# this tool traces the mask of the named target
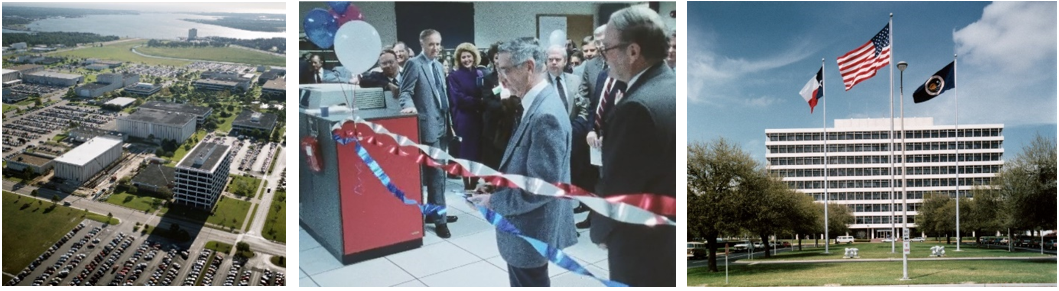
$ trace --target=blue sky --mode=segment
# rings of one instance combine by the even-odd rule
[[[1056,136],[1057,80],[1056,2],[688,2],[688,53],[688,143],[704,142],[723,137],[740,145],[759,161],[764,161],[764,132],[766,128],[817,128],[822,126],[823,103],[819,104],[813,114],[798,92],[818,70],[824,58],[828,127],[833,127],[835,119],[862,118],[890,118],[890,68],[883,68],[874,76],[845,92],[836,62],[837,57],[864,44],[884,27],[893,12],[893,64],[904,60],[910,64],[904,73],[905,117],[934,117],[935,124],[955,124],[955,91],[951,90],[933,100],[919,104],[912,103],[912,92],[930,76],[953,60],[953,53],[959,53],[957,89],[960,101],[960,124],[1004,124],[1006,160],[1012,158],[1038,133],[1053,140]],[[900,117],[899,88],[900,72],[893,67],[894,116]]]

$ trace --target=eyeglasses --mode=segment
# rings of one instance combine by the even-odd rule
[[[615,49],[629,45],[629,43],[619,43],[609,47],[604,46],[599,52],[601,54],[605,54],[610,50]]]

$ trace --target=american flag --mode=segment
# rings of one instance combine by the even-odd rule
[[[890,64],[891,49],[890,42],[890,25],[888,24],[869,41],[863,45],[853,50],[838,58],[839,71],[842,76],[846,92],[855,85],[874,76],[877,70]]]

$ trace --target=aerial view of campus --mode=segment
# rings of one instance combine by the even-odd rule
[[[687,209],[687,287],[859,286],[974,287],[1055,287],[1057,283],[1056,259],[1057,183],[1056,2],[790,2],[688,2]]]
[[[285,3],[31,3],[3,3],[3,182],[3,285],[34,286],[265,286],[286,284],[286,183],[284,94],[285,90]]]

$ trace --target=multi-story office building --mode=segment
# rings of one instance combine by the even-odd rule
[[[24,83],[58,86],[74,86],[84,81],[84,77],[76,74],[70,74],[47,71],[39,71],[32,73],[24,74],[22,75]]]
[[[194,115],[196,119],[197,124],[203,124],[208,117],[212,114],[212,108],[204,106],[195,106],[187,104],[152,101],[148,101],[140,106],[141,109],[150,109],[162,111],[167,111],[184,113]]]
[[[232,124],[232,132],[238,132],[244,134],[249,134],[255,131],[268,135],[272,133],[278,118],[275,114],[267,113],[262,113],[244,109],[235,119]]]
[[[121,157],[122,153],[122,140],[105,137],[96,137],[56,158],[53,163],[55,177],[63,178],[65,182],[79,185],[85,182],[102,170]]]
[[[194,149],[179,162],[176,168],[175,185],[173,189],[174,201],[178,204],[210,210],[218,200],[228,180],[231,161],[230,147],[226,145],[212,142],[201,142]]]
[[[195,40],[197,37],[197,29],[195,28],[191,28],[192,29],[189,29],[187,41]]]
[[[97,82],[84,85],[75,89],[76,94],[79,96],[89,98],[93,98],[101,96],[107,92],[113,91],[139,82],[139,75],[133,74],[125,74],[115,73],[113,74],[101,74],[97,75]]]
[[[177,144],[181,144],[195,132],[196,117],[190,114],[148,109],[142,108],[130,115],[117,118],[118,131],[129,136],[144,138],[148,138],[152,137],[159,140],[174,140]]]
[[[153,84],[149,83],[136,83],[138,84],[129,85],[124,88],[124,93],[130,95],[149,96],[159,92],[162,88],[161,86],[157,86]]]
[[[1003,165],[1003,124],[961,124],[958,129],[952,125],[935,125],[932,118],[906,118],[904,132],[904,157],[906,177],[902,178],[901,123],[900,118],[894,121],[893,159],[891,160],[890,119],[853,119],[835,120],[835,126],[827,129],[826,166],[822,128],[779,129],[766,129],[766,161],[770,173],[780,176],[792,189],[810,195],[818,202],[824,202],[826,192],[828,201],[849,207],[855,216],[850,235],[860,238],[890,237],[894,227],[899,234],[902,227],[902,190],[907,192],[908,222],[913,234],[917,233],[914,219],[926,193],[940,193],[956,197],[957,184],[961,196],[971,197],[971,190],[978,185],[987,185]],[[907,189],[902,189],[903,181],[907,181]]]

